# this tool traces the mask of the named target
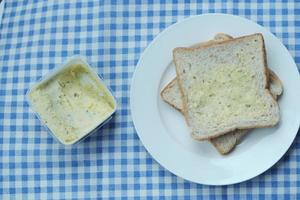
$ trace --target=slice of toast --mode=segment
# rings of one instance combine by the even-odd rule
[[[279,107],[276,101],[272,97],[268,88],[268,75],[265,50],[263,38],[260,33],[251,35],[215,43],[211,45],[194,48],[176,48],[173,52],[173,59],[176,67],[176,71],[180,90],[182,94],[183,106],[183,112],[193,138],[200,140],[204,140],[214,138],[220,136],[237,129],[243,129],[272,126],[278,123],[279,119]]]
[[[230,152],[239,142],[244,135],[249,131],[247,130],[237,130],[230,133],[221,136],[210,140],[211,142],[217,149],[221,154],[226,154]],[[177,82],[176,78],[175,78],[162,90],[161,95],[163,100],[172,106],[176,109],[181,112],[182,110],[182,103],[180,91]],[[281,81],[273,71],[269,70],[270,78],[270,88],[271,93],[276,100],[277,96],[281,95],[283,88]],[[218,33],[214,38],[214,40],[207,42],[198,44],[193,47],[197,47],[203,45],[211,44],[212,42],[228,40],[228,39],[232,39],[232,37],[228,35],[222,33]]]
[[[218,137],[211,139],[210,141],[216,148],[221,154],[226,154],[230,152],[239,142],[243,137],[249,130],[245,129],[246,130],[236,130]],[[183,111],[183,107],[181,97],[181,93],[175,77],[170,83],[168,83],[166,87],[162,90],[161,95],[162,99],[167,103],[172,106],[176,109],[181,112]],[[270,74],[269,79],[270,83],[269,84],[271,93],[275,99],[282,94],[283,90],[283,86],[280,80],[276,74],[273,71],[269,70]]]

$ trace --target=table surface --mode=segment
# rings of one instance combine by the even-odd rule
[[[52,199],[79,198],[84,199],[132,197],[141,198],[183,198],[228,197],[233,199],[246,198],[264,199],[274,197],[289,199],[300,199],[300,140],[298,136],[284,157],[267,172],[249,181],[229,186],[215,187],[188,182],[168,172],[151,157],[140,142],[133,125],[129,108],[129,94],[131,79],[136,64],[142,52],[155,36],[165,28],[183,18],[204,13],[229,13],[248,18],[264,26],[276,35],[288,49],[299,67],[300,61],[300,3],[282,1],[276,2],[259,0],[254,3],[247,2],[226,2],[214,3],[200,2],[196,3],[179,1],[175,3],[150,0],[144,3],[126,0],[118,2],[92,0],[84,1],[21,1],[13,0],[6,3],[0,31],[0,82],[0,199]],[[76,146],[63,146],[56,142],[32,113],[27,105],[25,95],[29,86],[74,53],[86,56],[91,65],[101,74],[114,93],[119,103],[119,107],[113,120],[100,131]]]

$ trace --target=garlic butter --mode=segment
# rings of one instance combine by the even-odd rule
[[[100,82],[98,77],[95,76],[88,67],[81,64],[73,64],[50,78],[42,82],[32,89],[30,91],[28,95],[31,105],[41,119],[55,136],[63,143],[68,144],[78,140],[94,129],[112,115],[116,108],[115,102],[110,92],[106,89],[104,84]]]

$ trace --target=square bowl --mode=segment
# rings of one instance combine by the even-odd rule
[[[85,138],[95,132],[111,119],[117,108],[117,104],[115,99],[110,90],[82,56],[71,56],[65,63],[51,71],[43,78],[29,89],[27,93],[27,98],[30,106],[38,118],[52,135],[61,143],[65,145],[69,145],[77,143]]]

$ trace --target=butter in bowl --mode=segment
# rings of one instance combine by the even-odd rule
[[[60,67],[54,70],[43,78],[40,82],[37,83],[27,92],[29,104],[38,117],[55,137],[60,142],[63,144],[68,145],[76,143],[92,133],[108,121],[116,110],[117,104],[115,98],[102,80],[92,69],[82,56],[74,56],[69,59]]]

